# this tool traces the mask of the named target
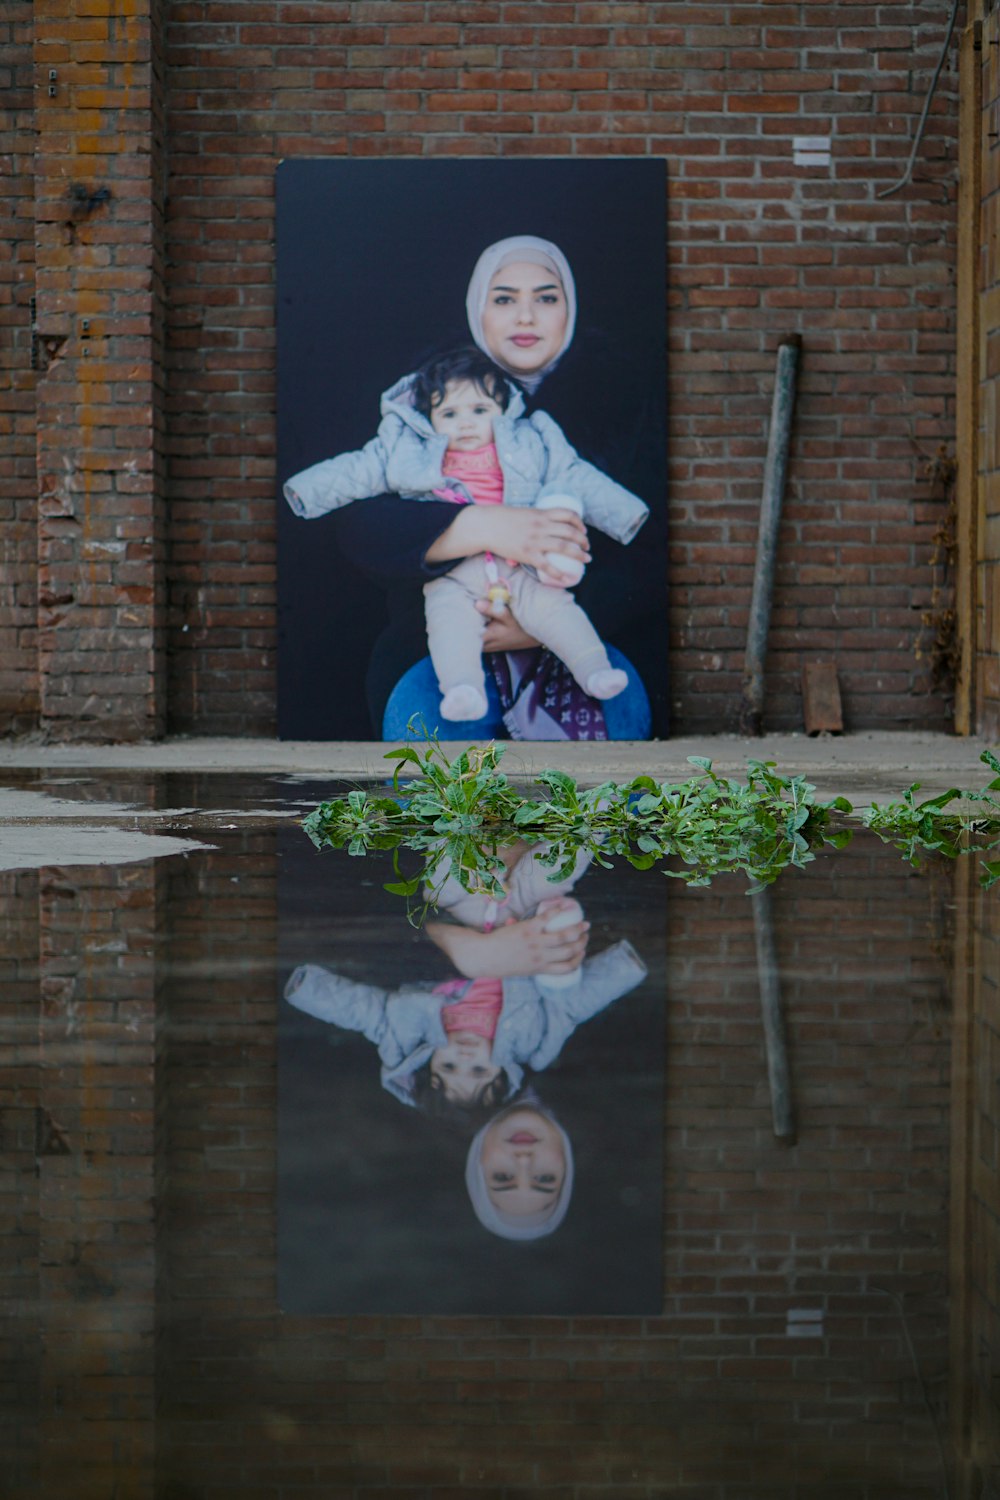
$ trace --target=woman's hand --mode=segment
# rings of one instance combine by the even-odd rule
[[[501,652],[521,650],[535,647],[541,644],[522,628],[508,608],[502,617],[498,618],[491,613],[491,608],[487,600],[476,600],[475,609],[488,618],[482,644],[483,652]]]
[[[487,933],[445,923],[431,922],[426,925],[426,933],[447,955],[458,971],[467,978],[496,977],[568,973],[578,968],[583,961],[589,939],[590,922],[580,921],[555,932],[545,932],[545,924],[552,914],[554,903],[546,903],[546,911],[531,918],[505,925]]]
[[[427,550],[424,560],[434,564],[490,551],[500,557],[534,567],[541,577],[555,584],[565,585],[565,575],[549,568],[545,561],[546,554],[554,552],[567,556],[585,565],[591,560],[586,528],[574,511],[559,508],[539,511],[527,507],[467,505],[462,508],[452,523]]]

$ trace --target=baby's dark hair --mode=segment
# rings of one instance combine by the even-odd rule
[[[449,1100],[432,1073],[430,1060],[412,1074],[414,1104],[422,1113],[450,1124],[477,1129],[488,1121],[506,1100],[511,1085],[507,1073],[501,1069],[497,1076],[487,1082],[477,1095],[467,1101]]]
[[[485,395],[497,402],[503,412],[510,401],[510,392],[505,377],[498,367],[476,347],[470,345],[460,347],[429,359],[415,374],[412,389],[412,397],[415,408],[427,418],[444,397],[448,384],[452,382],[470,381]]]

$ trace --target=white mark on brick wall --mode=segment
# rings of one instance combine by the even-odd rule
[[[821,167],[829,167],[831,163],[831,138],[816,136],[793,136],[793,163],[798,166]]]

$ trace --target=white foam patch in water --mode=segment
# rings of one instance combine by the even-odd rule
[[[216,847],[194,840],[95,825],[83,827],[16,825],[0,828],[0,870],[57,866],[121,864]]]

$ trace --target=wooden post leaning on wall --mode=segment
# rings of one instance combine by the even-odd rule
[[[977,551],[979,492],[979,403],[980,369],[979,322],[980,257],[981,225],[982,23],[977,20],[967,28],[960,41],[959,172],[957,241],[956,434],[956,628],[959,647],[959,670],[955,696],[955,729],[958,734],[970,734],[975,729],[975,687],[977,634]]]

